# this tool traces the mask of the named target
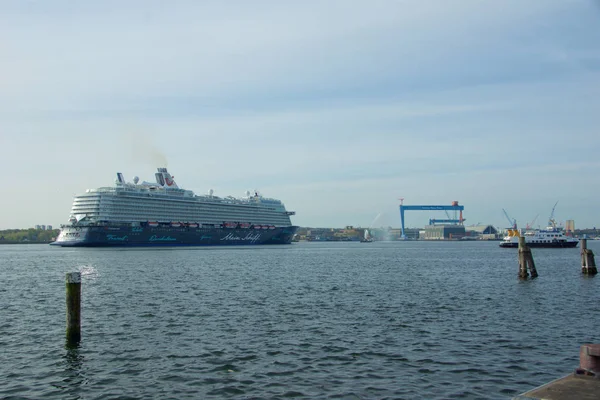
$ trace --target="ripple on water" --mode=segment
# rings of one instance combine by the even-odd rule
[[[0,322],[0,346],[4,363],[0,363],[0,398],[295,398],[481,398],[504,399],[571,372],[578,363],[579,344],[594,340],[595,322],[600,319],[600,307],[588,307],[586,318],[580,318],[580,304],[599,304],[599,280],[581,280],[579,271],[565,272],[565,259],[579,263],[579,251],[539,252],[543,265],[543,279],[522,284],[515,278],[514,257],[493,243],[401,243],[374,243],[367,248],[353,243],[310,243],[278,248],[158,250],[56,249],[45,246],[0,246],[0,302],[3,306]],[[83,275],[82,308],[82,343],[75,351],[64,348],[64,272],[77,267]],[[544,331],[532,339],[532,330]]]

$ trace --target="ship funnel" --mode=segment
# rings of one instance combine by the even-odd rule
[[[165,186],[169,188],[178,188],[178,185],[174,182],[174,177],[169,174],[167,170],[167,168],[158,168],[158,172],[155,174],[157,181],[157,183],[161,185],[161,186]]]
[[[162,173],[155,173],[156,181],[160,186],[164,186],[165,182]]]

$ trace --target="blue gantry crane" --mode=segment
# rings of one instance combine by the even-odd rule
[[[444,224],[459,224],[462,222],[458,219],[429,219],[429,225]]]
[[[409,210],[428,211],[459,211],[459,219],[436,220],[430,220],[430,225],[432,221],[439,223],[445,223],[443,221],[448,221],[446,223],[454,223],[462,225],[464,220],[462,212],[464,211],[464,206],[458,204],[458,201],[454,201],[449,205],[404,205],[403,202],[404,199],[402,197],[400,206],[401,228],[401,234],[404,239],[405,233],[404,212]]]
[[[447,217],[447,219],[436,219],[434,218],[429,220],[429,225],[444,224],[459,224],[462,222],[457,218],[456,214],[456,210],[454,213],[454,217],[451,217],[447,210],[444,210],[445,213]]]

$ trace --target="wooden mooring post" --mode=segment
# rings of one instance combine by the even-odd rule
[[[530,273],[532,279],[538,276],[532,254],[531,249],[527,246],[525,241],[525,237],[520,236],[519,238],[518,253],[520,269],[519,270],[519,278],[526,279]],[[527,272],[529,268],[529,273]]]
[[[595,259],[593,251],[587,248],[587,240],[588,239],[584,238],[580,240],[581,249],[582,269],[582,274],[593,275],[597,274],[597,268],[595,263]]]
[[[81,272],[72,272],[66,274],[66,335],[67,343],[71,345],[79,343],[81,336],[80,310],[81,298]]]

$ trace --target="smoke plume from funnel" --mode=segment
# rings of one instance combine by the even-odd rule
[[[129,135],[132,151],[132,155],[135,162],[140,162],[145,164],[149,164],[153,167],[168,167],[167,157],[160,149],[159,147],[154,144],[151,136],[135,132]]]

